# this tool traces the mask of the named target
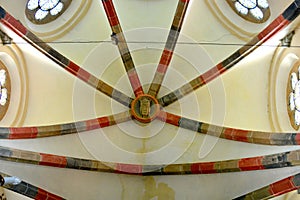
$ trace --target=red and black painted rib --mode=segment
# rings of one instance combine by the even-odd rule
[[[33,185],[23,181],[22,182],[16,185],[3,185],[2,187],[15,192],[21,195],[37,200],[64,200],[64,198],[57,195],[49,192],[43,189]],[[3,177],[9,177],[8,175],[1,173],[0,174],[0,175],[3,180]]]
[[[71,157],[27,151],[4,147],[0,147],[0,160],[13,162],[22,163],[52,167],[64,168],[82,170],[103,172],[121,174],[127,174],[143,176],[160,175],[173,175],[196,174],[208,174],[247,171],[262,170],[280,168],[296,166],[300,166],[300,150],[291,151],[287,152],[261,156],[229,160],[210,162],[184,163],[180,164],[160,165],[152,165],[134,164],[120,163],[104,162],[96,160],[83,159]]]
[[[255,37],[241,48],[235,52],[226,59],[209,70],[194,79],[188,83],[184,85],[172,92],[164,96],[158,100],[162,106],[166,106],[172,103],[185,96],[191,92],[208,83],[221,75],[226,72],[236,64],[256,49],[273,36],[279,32],[288,25],[295,19],[299,16],[299,12],[300,2],[296,0],[278,17],[269,25]]]
[[[118,163],[107,163],[98,161],[74,158],[62,156],[32,152],[0,147],[0,159],[2,160],[46,166],[63,168],[67,168],[83,170],[97,171],[113,173],[123,173],[135,175],[173,175],[196,174],[202,174],[221,173],[241,171],[261,170],[294,166],[299,166],[300,150],[250,158],[245,158],[233,160],[201,163],[196,163],[176,164],[165,166],[155,166]],[[261,199],[264,197],[276,196],[299,188],[300,181],[299,174],[279,181],[261,189],[238,198],[236,199]],[[52,197],[49,199],[63,199],[63,198],[48,192],[40,188],[36,187],[22,181],[19,185],[13,186],[9,186],[6,188],[35,199],[46,199],[45,196]],[[156,169],[153,171],[148,169]]]
[[[164,78],[167,71],[167,69],[171,61],[176,44],[179,36],[189,3],[189,0],[179,0],[178,3],[176,11],[169,34],[167,40],[167,41],[162,54],[155,74],[149,89],[148,94],[154,97],[156,97],[159,91]]]
[[[93,130],[110,126],[120,123],[128,121],[132,119],[130,111],[125,112],[109,116],[102,117],[93,119],[71,123],[51,125],[46,126],[30,127],[0,127],[0,139],[27,139],[58,136]]]
[[[142,86],[135,68],[135,66],[132,58],[124,35],[118,18],[117,13],[114,7],[113,2],[112,0],[102,0],[103,5],[112,31],[112,39],[114,39],[116,44],[118,47],[122,60],[132,87],[134,93],[136,97],[140,95],[144,94]]]
[[[300,174],[295,174],[297,175],[291,176],[289,177],[273,183],[267,186],[266,186],[254,191],[242,196],[233,199],[236,200],[245,200],[264,199],[269,199],[273,197],[279,196],[285,194],[294,190],[298,190],[300,187]]]
[[[190,119],[173,114],[162,111],[158,117],[161,120],[172,125],[200,133],[209,135],[225,139],[237,141],[257,144],[272,145],[300,145],[300,133],[280,133],[266,132],[247,130],[238,129],[232,128],[213,125],[206,123]]]
[[[83,81],[87,83],[94,88],[122,104],[128,107],[130,107],[132,100],[131,98],[119,91],[113,88],[106,83],[100,80],[93,75],[70,60],[51,47],[35,35],[24,26],[20,22],[7,12],[0,6],[0,22],[10,28],[14,32],[18,35],[25,40],[35,48],[53,61],[59,65],[65,70]]]

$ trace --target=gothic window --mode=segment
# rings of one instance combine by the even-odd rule
[[[28,0],[26,7],[26,11],[25,12],[28,19],[32,22],[36,24],[43,24],[54,21],[57,18],[67,9],[71,2],[71,0]]]
[[[238,15],[247,20],[256,23],[262,23],[264,22],[270,17],[270,13],[269,4],[267,0],[227,0],[227,1],[231,7]]]
[[[0,61],[0,120],[3,118],[7,111],[9,104],[9,99],[11,91],[11,87],[10,78],[6,67],[5,64]]]
[[[300,66],[293,68],[290,74],[288,86],[287,90],[288,106],[288,111],[290,118],[291,124],[297,131],[300,125],[300,82],[299,78],[300,70]]]

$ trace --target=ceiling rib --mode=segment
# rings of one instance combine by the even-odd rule
[[[33,199],[45,199],[60,200],[64,200],[64,198],[45,190],[41,188],[31,184],[24,181],[22,181],[18,184],[5,184],[5,182],[4,180],[2,187],[17,193],[21,195],[26,196]],[[11,176],[8,175],[3,173],[0,173],[1,178],[3,179],[11,177]]]
[[[299,9],[300,1],[296,0],[279,16],[272,22],[262,31],[255,37],[250,41],[227,58],[204,73],[177,89],[160,98],[158,101],[162,106],[166,106],[171,104],[181,98],[192,92],[205,85],[216,78],[220,76],[234,66],[240,61],[276,34],[283,30],[286,27],[297,18],[300,13]]]
[[[237,200],[256,199],[270,199],[270,198],[285,194],[294,190],[296,190],[300,189],[300,173],[295,175],[294,175],[268,185],[256,190],[244,195],[233,199],[233,200]]]
[[[141,95],[144,94],[142,86],[135,68],[135,66],[132,58],[124,35],[115,9],[112,0],[102,0],[103,5],[105,10],[108,21],[109,21],[112,32],[112,39],[118,47],[122,60],[128,76],[132,88],[136,97]]]
[[[156,97],[159,91],[164,78],[167,71],[167,69],[172,59],[173,53],[179,36],[189,3],[191,1],[187,0],[179,0],[178,3],[175,15],[169,33],[167,40],[156,71],[148,92],[148,94],[154,97]]]
[[[0,22],[10,28],[11,30],[24,39],[31,45],[46,56],[59,65],[65,70],[83,81],[99,91],[115,100],[120,103],[128,107],[130,107],[132,100],[131,98],[104,82],[100,80],[96,77],[58,52],[36,36],[24,26],[20,22],[7,12],[0,6]]]
[[[189,93],[206,84],[228,70],[245,57],[270,38],[292,22],[299,14],[299,10],[300,0],[296,0],[277,18],[265,29],[248,43],[225,60],[187,84],[172,92],[163,97],[159,100],[162,105],[166,106],[181,98]],[[238,170],[243,171],[294,166],[299,165],[300,150],[265,156],[218,162],[185,164],[170,165],[152,173],[159,175],[168,174],[184,174],[193,173],[198,174],[202,172],[215,173],[228,172],[232,170]],[[1,7],[0,8],[0,16],[1,22],[7,26],[52,60],[77,77],[86,82],[95,88],[126,106],[130,106],[132,99],[124,94],[114,89],[110,86],[95,77],[77,65],[60,54],[35,36]],[[18,162],[57,167],[90,170],[96,168],[101,168],[101,162],[75,158],[18,150],[0,147],[0,159]],[[300,184],[299,174],[297,174],[265,187],[259,190],[236,199],[252,198],[257,194],[261,195],[263,190],[265,197],[275,196],[299,188]],[[18,187],[7,188],[35,199],[36,195],[42,195],[41,197],[51,196],[56,199],[64,199],[62,198],[24,182]],[[202,127],[203,123],[177,116],[166,112],[167,118],[160,117],[160,119],[177,126],[198,131],[200,123]],[[129,169],[127,173],[132,174],[147,175],[147,173],[143,174],[143,169],[150,166],[116,163],[114,169],[106,172],[123,173],[123,168]],[[231,139],[242,138],[250,138],[241,130],[231,128],[229,136],[224,133],[224,137],[231,137]],[[128,69],[127,72],[136,96],[139,95],[142,89],[135,89],[141,85],[136,83],[137,75],[134,68],[135,75],[131,76]],[[289,140],[298,143],[298,140],[293,141],[294,135],[287,135],[277,134],[283,136],[278,138],[273,138],[272,142]],[[221,129],[228,129],[224,127],[218,127]],[[269,162],[264,165],[264,160]],[[211,129],[199,129],[203,131]],[[99,162],[95,166],[93,162]],[[208,127],[213,125],[206,124]],[[231,166],[234,162],[234,167]]]
[[[226,127],[218,126],[198,121],[190,119],[173,114],[166,112],[162,111],[158,117],[160,120],[178,127],[204,134],[225,139],[236,141],[256,144],[273,145],[283,145],[281,146],[290,145],[300,145],[300,133],[282,133],[266,132],[249,130],[245,130]]]
[[[197,174],[209,174],[222,173],[235,172],[259,170],[262,170],[300,166],[300,150],[297,150],[286,152],[267,155],[218,161],[174,164],[169,164],[167,165],[162,163],[158,165],[153,164],[149,165],[109,162],[105,162],[97,160],[86,159],[36,152],[16,149],[5,147],[0,147],[0,160],[26,164],[37,165],[51,167],[100,172],[148,176],[157,175],[174,175]]]
[[[82,132],[89,131],[114,125],[131,120],[132,119],[130,111],[126,111],[124,112],[108,116],[99,117],[99,118],[92,119],[70,123],[50,125],[46,126],[26,127],[0,127],[0,139],[29,139],[47,137],[59,136],[78,133]]]

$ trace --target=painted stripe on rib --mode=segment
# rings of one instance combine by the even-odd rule
[[[58,124],[45,126],[33,127],[13,127],[7,128],[3,127],[2,129],[0,126],[0,139],[26,139],[37,138],[57,136],[76,133],[93,130],[95,129],[108,127],[116,124],[128,121],[132,119],[130,111],[125,111],[125,112],[109,116],[105,116],[99,118],[76,122],[63,124]]]
[[[6,11],[5,17],[1,19],[2,23],[7,26],[13,31],[46,56],[69,72],[82,80],[87,83],[91,86],[103,93],[114,99],[125,106],[130,107],[132,99],[126,95],[117,90],[117,92],[122,94],[123,98],[115,99],[112,94],[112,91],[116,91],[112,87],[98,79],[85,70],[81,68],[76,64],[65,57],[36,36],[31,32],[24,27],[21,23],[8,13]],[[100,82],[104,87],[95,87],[99,84],[96,85],[95,82]]]
[[[43,153],[33,152],[9,148],[4,147],[0,147],[0,160],[46,166],[51,167],[66,168],[82,170],[116,173],[123,173],[135,175],[169,175],[192,174],[201,174],[220,173],[246,171],[271,169],[295,166],[300,166],[300,150],[262,156],[229,160],[210,162],[187,163],[177,164],[173,164],[166,166],[133,164],[100,162],[102,161],[76,158]],[[296,183],[300,185],[300,180]]]
[[[214,67],[203,74],[197,77],[188,83],[184,85],[180,88],[164,96],[158,100],[163,105],[161,106],[166,106],[174,102],[193,91],[215,79],[217,77],[227,71],[244,58],[248,55],[281,30],[292,22],[299,14],[299,7],[296,8],[293,2],[290,7],[283,12],[286,13],[286,16],[281,15],[278,17],[269,25],[255,37],[241,48],[235,52],[226,59]],[[193,87],[193,90],[183,90],[188,85]],[[174,95],[174,93],[182,93],[178,96]],[[291,6],[294,9],[290,9]],[[290,10],[287,14],[287,10]]]
[[[300,142],[295,139],[300,139],[300,133],[283,133],[265,132],[249,130],[245,130],[219,126],[214,125],[194,120],[186,118],[173,114],[167,112],[161,111],[158,117],[160,120],[173,125],[203,134],[205,134],[225,139],[243,142],[259,144],[274,145],[296,145]]]
[[[103,5],[106,13],[107,18],[110,24],[113,35],[117,41],[116,42],[117,45],[125,68],[134,93],[136,97],[140,95],[144,94],[142,86],[137,73],[135,69],[135,66],[129,50],[127,44],[125,37],[118,19],[117,13],[114,7],[113,2],[112,0],[105,0],[107,1],[102,0]]]
[[[296,174],[298,175],[288,177],[281,180],[273,183],[251,192],[242,196],[233,199],[235,200],[254,199],[269,199],[273,197],[288,193],[289,192],[299,189],[300,187],[298,184],[298,180],[300,179],[300,174]]]
[[[173,56],[173,52],[176,46],[177,42],[180,32],[186,13],[189,1],[185,1],[179,0],[178,3],[177,7],[173,20],[164,49],[163,53],[162,54],[155,74],[147,94],[153,95],[152,96],[156,97],[160,89],[161,85],[163,81],[169,65],[171,61]]]

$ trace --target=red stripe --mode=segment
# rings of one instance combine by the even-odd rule
[[[141,165],[125,164],[118,163],[116,166],[116,170],[120,173],[124,173],[137,174],[142,174],[142,172],[143,166]]]
[[[207,163],[195,163],[191,165],[191,173],[194,174],[210,173],[214,173],[218,172],[214,169],[215,162],[211,162]]]
[[[69,72],[76,76],[85,81],[88,81],[91,75],[91,74],[78,66],[78,65],[71,61],[69,61],[69,63],[67,67],[65,69]]]
[[[78,66],[78,65],[71,61],[69,61],[69,64],[65,69],[69,72],[82,80],[86,82],[88,82],[91,76],[91,74]]]
[[[261,157],[249,158],[240,159],[238,163],[239,168],[243,171],[259,170],[264,169],[264,167],[262,163],[263,157],[262,155]]]
[[[44,190],[39,188],[38,191],[38,192],[35,198],[37,200],[63,200],[63,198],[56,195],[50,193]]]
[[[224,73],[227,69],[224,67],[222,62],[220,63],[215,66],[218,70],[220,74]]]
[[[258,34],[258,36],[257,36],[260,41],[263,42],[267,40],[279,31],[281,28],[290,23],[289,21],[285,19],[281,14],[279,17],[274,20],[271,24]]]
[[[293,177],[289,177],[289,178],[284,179],[270,185],[269,191],[271,195],[277,196],[288,192],[296,189],[296,187],[293,183],[292,181]]]
[[[85,122],[86,124],[86,130],[93,130],[101,127],[100,126],[98,119],[92,119],[90,120],[89,120]]]
[[[162,120],[170,124],[172,124],[176,126],[179,126],[179,122],[181,118],[180,116],[177,116],[169,113],[161,112],[158,117]]]
[[[9,139],[14,139],[31,138],[36,138],[38,134],[38,128],[34,127],[20,127],[16,128],[9,128],[10,132]]]
[[[74,75],[77,76],[77,72],[79,71],[80,67],[76,64],[74,62],[70,61],[69,64],[66,69],[68,70],[66,71],[68,71]]]
[[[158,73],[166,74],[165,73],[167,70],[168,66],[167,66],[163,64],[159,64],[157,70]]]
[[[104,0],[102,0],[106,14],[107,14],[108,19],[111,26],[114,26],[119,24],[119,22],[115,9],[113,5],[112,0],[103,1]]]
[[[219,70],[223,70],[218,68],[220,67],[218,65],[209,70],[204,73],[200,76],[204,83],[208,83],[209,82],[220,75],[221,73],[221,71]]]
[[[139,78],[135,70],[131,70],[129,71],[128,72],[128,76],[130,80],[130,82],[135,94],[135,96],[138,96],[144,94]]]
[[[21,23],[8,13],[6,13],[5,17],[3,19],[8,23],[10,28],[18,30],[18,31],[24,35],[26,35],[27,31],[27,28],[21,24]]]
[[[142,86],[138,87],[138,88],[134,90],[135,96],[139,96],[144,94]]]
[[[110,119],[107,117],[101,117],[103,118],[98,118],[98,122],[100,125],[100,127],[103,127],[101,128],[106,127],[110,125]]]
[[[67,161],[66,157],[62,156],[53,155],[40,153],[41,159],[42,160],[38,163],[41,165],[57,167],[64,168],[67,166]]]
[[[295,139],[296,144],[299,145],[300,145],[300,133],[297,133]]]
[[[157,70],[157,72],[161,73],[165,73],[169,64],[170,64],[172,55],[173,55],[173,52],[166,49],[163,52],[162,56],[159,63]]]
[[[85,70],[81,68],[80,69],[77,74],[77,78],[78,77],[83,80],[83,81],[88,82],[89,78],[90,80],[91,74]]]
[[[234,130],[235,129],[227,128],[224,130],[224,138],[227,139],[232,140],[233,138],[232,133]]]
[[[96,119],[92,119],[85,122],[86,124],[86,130],[93,130],[99,128],[107,127],[107,126],[111,125],[110,122],[110,121],[109,117],[103,117]]]
[[[237,141],[248,142],[248,134],[249,132],[244,130],[240,130],[228,128],[226,128],[224,132],[224,135],[226,139],[235,140]]]

